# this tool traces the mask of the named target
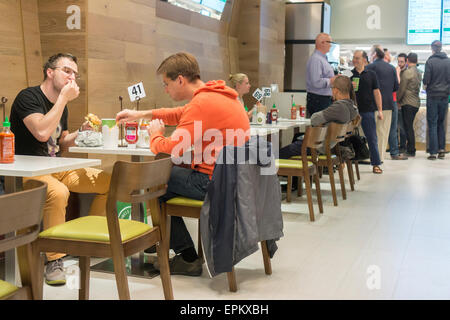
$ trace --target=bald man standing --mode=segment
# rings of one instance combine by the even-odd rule
[[[332,92],[331,87],[335,77],[334,71],[327,59],[326,55],[331,48],[332,40],[329,34],[321,33],[316,37],[315,44],[315,50],[307,62],[306,82],[307,96],[307,116],[309,119],[313,113],[325,110],[332,102]]]

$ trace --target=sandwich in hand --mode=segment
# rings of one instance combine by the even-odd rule
[[[95,131],[99,131],[101,127],[102,122],[101,121],[95,114],[89,113],[85,118],[88,123],[92,128]]]

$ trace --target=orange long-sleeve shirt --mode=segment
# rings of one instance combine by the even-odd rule
[[[217,157],[225,144],[242,145],[250,138],[250,126],[247,114],[237,99],[238,95],[236,91],[226,86],[223,80],[209,82],[195,92],[193,99],[183,107],[156,109],[152,111],[152,119],[162,119],[166,125],[177,125],[176,129],[171,136],[167,138],[160,133],[150,136],[150,149],[156,154],[161,152],[179,156],[190,147],[194,145],[194,156],[191,163],[191,168],[200,172],[207,174],[211,177]]]

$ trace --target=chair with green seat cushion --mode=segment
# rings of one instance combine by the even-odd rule
[[[19,290],[19,288],[7,282],[0,280],[0,300],[2,300],[5,298],[9,297],[13,294]]]
[[[17,253],[22,287],[18,288],[14,284],[0,280],[0,300],[12,299],[16,300],[31,299],[36,298],[38,284],[38,280],[32,271],[37,268],[37,262],[32,259],[33,242],[38,236],[39,230],[43,215],[43,208],[45,203],[47,190],[47,184],[43,182],[34,180],[28,180],[24,185],[24,191],[7,194],[0,196],[0,206],[1,210],[0,219],[0,234],[13,234],[12,236],[0,240],[0,253],[17,248]]]
[[[342,196],[345,201],[346,197],[345,183],[344,179],[343,168],[344,162],[340,154],[339,143],[344,140],[347,133],[348,124],[340,124],[331,122],[328,127],[326,138],[324,143],[326,154],[319,156],[315,162],[318,168],[319,177],[322,177],[322,168],[324,167],[328,168],[328,172],[332,194],[334,206],[338,205],[337,198],[336,189],[333,166],[337,166],[338,170]],[[331,145],[335,145],[336,154],[331,154]],[[299,196],[301,191],[301,177],[299,180]],[[302,156],[296,156],[295,159],[302,159]],[[350,181],[352,184],[352,180],[350,177]],[[307,159],[311,161],[311,158]]]
[[[105,217],[93,216],[87,216],[78,219],[72,220],[66,223],[47,229],[39,234],[39,238],[58,239],[68,239],[103,242],[109,242],[110,240],[108,229],[107,221]],[[119,223],[122,241],[128,241],[151,230],[149,225],[137,221],[129,220],[119,219]]]
[[[125,261],[125,257],[130,256],[152,246],[156,245],[164,295],[165,299],[173,299],[173,295],[168,260],[168,223],[160,212],[158,198],[166,192],[172,166],[171,158],[147,162],[131,162],[117,161],[114,166],[106,206],[106,217],[92,216],[79,218],[48,229],[41,233],[36,243],[37,252],[60,252],[80,257],[80,266],[81,284],[79,294],[79,299],[89,299],[89,286],[90,256],[98,257],[113,258],[114,269],[117,287],[120,299],[130,299]],[[118,201],[131,203],[133,207],[150,200],[153,227],[139,221],[118,219],[116,206]],[[42,276],[40,286],[40,297],[42,297]]]
[[[292,177],[296,176],[300,178],[305,178],[305,181],[310,220],[315,222],[315,220],[311,189],[311,182],[310,177],[314,177],[316,187],[317,199],[320,213],[323,213],[323,208],[318,175],[318,169],[316,164],[317,160],[317,148],[323,146],[326,137],[327,127],[307,127],[302,145],[301,152],[302,156],[301,160],[288,160],[280,159],[276,161],[279,176],[288,176],[287,197],[287,202],[291,202],[291,195]],[[309,160],[307,157],[307,149],[311,150],[311,156]]]

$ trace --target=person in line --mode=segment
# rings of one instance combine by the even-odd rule
[[[382,97],[383,117],[382,121],[378,116],[376,119],[377,127],[378,147],[381,159],[383,161],[388,141],[389,141],[391,160],[407,160],[407,157],[399,153],[398,144],[398,134],[397,130],[398,124],[398,110],[397,105],[394,101],[393,97],[393,93],[397,91],[399,86],[395,68],[384,60],[385,54],[382,47],[378,45],[372,46],[371,59],[373,62],[366,67],[367,69],[375,72],[379,83]]]
[[[425,65],[425,72],[423,78],[423,82],[427,95],[427,121],[429,141],[428,151],[429,155],[428,160],[436,160],[436,155],[441,159],[445,159],[445,145],[446,141],[445,132],[445,121],[448,110],[448,104],[450,92],[450,61],[445,52],[442,52],[442,43],[436,40],[431,43],[432,54],[427,61]]]
[[[315,40],[315,50],[308,60],[307,65],[306,78],[307,100],[306,104],[307,112],[307,118],[309,118],[316,112],[326,109],[332,102],[332,86],[333,82],[336,77],[333,69],[327,60],[326,54],[329,52],[332,42],[331,35],[324,33],[320,33]]]
[[[402,113],[407,137],[406,153],[408,157],[415,157],[416,151],[415,145],[414,120],[420,106],[420,99],[419,94],[421,85],[422,77],[417,68],[418,57],[416,53],[409,53],[407,57],[407,68],[401,72],[401,79],[398,94],[398,100],[401,112]]]
[[[77,58],[70,54],[60,53],[50,57],[43,67],[44,81],[38,86],[26,88],[19,93],[12,106],[10,118],[11,122],[11,129],[15,135],[15,151],[17,155],[28,155],[50,157],[60,156],[61,151],[67,151],[69,147],[73,146],[79,131],[92,129],[86,121],[79,130],[72,133],[68,132],[68,113],[67,104],[77,98],[79,94],[79,88],[76,82],[78,74]],[[44,207],[43,220],[43,226],[44,230],[64,223],[68,201],[70,191],[80,193],[97,193],[88,214],[105,216],[107,195],[110,182],[110,175],[98,169],[92,168],[84,168],[31,178],[42,181],[48,184],[46,203]],[[46,252],[47,261],[45,269],[45,282],[50,285],[64,285],[66,281],[62,258],[66,255],[60,253]]]
[[[238,94],[238,99],[242,106],[245,106],[244,99],[243,101],[243,96],[248,93],[249,93],[251,86],[247,75],[242,73],[235,73],[237,74],[232,74],[229,76],[229,80],[231,88],[235,89]],[[250,120],[252,116],[252,112],[254,107],[250,108],[252,109],[246,110],[249,118]],[[257,106],[259,103],[258,101]]]
[[[376,130],[375,112],[378,110],[377,117],[381,120],[383,120],[382,104],[382,99],[377,78],[376,73],[370,70],[364,69],[368,62],[368,57],[366,52],[361,50],[354,51],[353,60],[353,64],[355,67],[352,71],[353,74],[351,78],[356,95],[356,97],[359,113],[361,116],[361,125],[368,142],[371,164],[373,168],[373,173],[380,174],[384,171],[380,168],[381,162],[378,148],[378,144]]]
[[[311,126],[319,126],[331,122],[335,122],[343,124],[355,119],[358,114],[358,110],[355,104],[356,102],[354,90],[350,78],[339,74],[333,82],[332,91],[332,96],[334,101],[327,109],[314,113],[311,117]],[[304,136],[299,136],[296,141],[280,149],[279,156],[280,159],[288,159],[294,156],[301,155],[301,148]]]
[[[203,156],[208,153],[205,149],[210,148],[210,157],[199,159],[202,161],[192,161],[190,168],[186,168],[178,166],[173,167],[166,194],[159,200],[166,201],[174,197],[181,196],[198,200],[204,200],[210,180],[212,176],[216,159],[224,145],[227,129],[246,132],[251,130],[247,115],[239,100],[237,92],[226,85],[224,80],[210,81],[205,83],[201,80],[199,66],[195,57],[188,53],[181,52],[170,56],[163,61],[157,70],[157,74],[161,76],[167,94],[175,101],[189,101],[186,105],[179,107],[139,111],[125,110],[117,114],[116,119],[118,123],[142,119],[152,120],[149,125],[150,143],[150,148],[153,153],[168,153],[175,157],[181,156],[174,149],[180,142],[178,137],[183,137],[188,133],[187,147],[194,145],[194,152],[200,142]],[[171,216],[171,228],[170,245],[177,255],[170,260],[170,270],[172,275],[200,276],[202,272],[202,262],[196,251],[191,237],[182,218]],[[219,130],[224,140],[223,143],[214,143],[211,149],[210,138],[205,136],[205,132],[211,129]],[[171,137],[164,137],[165,124],[177,126]],[[196,123],[201,125],[201,137],[196,137]],[[239,146],[239,141],[233,141],[229,143]]]
[[[399,103],[398,105],[398,120],[399,142],[399,152],[402,153],[406,153],[406,141],[407,139],[406,134],[403,117],[403,113],[401,109],[401,105]],[[404,53],[400,53],[397,57],[397,65],[396,70],[397,74],[397,78],[399,82],[401,81],[400,76],[401,71],[405,70],[407,67],[407,55]]]

